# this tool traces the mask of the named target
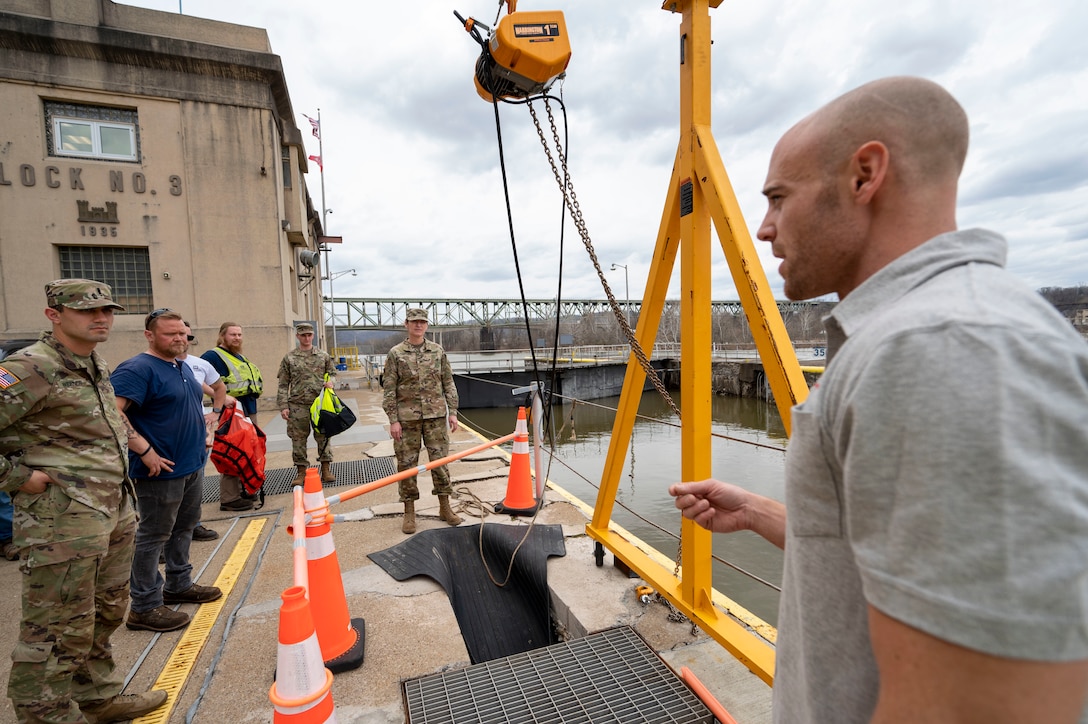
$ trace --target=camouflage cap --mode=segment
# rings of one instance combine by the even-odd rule
[[[420,320],[424,321],[428,321],[428,315],[426,310],[421,308],[412,308],[407,310],[406,317],[406,321]]]
[[[315,332],[312,324],[307,322],[302,322],[295,325],[295,334],[311,333]]]
[[[55,280],[45,285],[48,306],[53,307],[63,306],[73,309],[82,310],[109,307],[119,310],[124,311],[124,307],[112,300],[112,288],[104,283],[93,280],[76,278]]]

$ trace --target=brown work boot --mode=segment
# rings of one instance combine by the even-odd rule
[[[141,694],[124,694],[100,701],[79,704],[79,711],[83,712],[84,718],[91,724],[106,724],[106,722],[125,722],[157,709],[166,702],[166,692],[161,689],[152,689]]]
[[[233,512],[242,512],[254,509],[253,501],[242,498],[238,498],[238,499],[220,504],[220,511]]]
[[[164,604],[184,603],[195,603],[200,604],[216,600],[222,597],[222,591],[218,587],[212,586],[205,586],[194,583],[186,591],[178,592],[163,591],[163,600]]]
[[[321,462],[320,467],[321,482],[326,483],[335,482],[336,479],[331,470],[331,462]]]
[[[192,536],[192,540],[197,541],[207,541],[214,540],[219,538],[219,533],[201,524],[194,528]]]
[[[411,534],[416,531],[416,527],[414,501],[405,501],[404,506],[405,512],[402,527],[402,532],[406,534]]]
[[[448,495],[438,495],[440,505],[439,512],[440,519],[447,522],[451,526],[457,526],[463,521],[459,516],[454,513],[450,506]]]
[[[104,724],[108,722],[114,722],[127,721],[141,716],[160,707],[167,701],[168,695],[166,691],[154,689],[138,695],[118,695],[106,700],[92,703],[80,703],[80,709],[85,719],[91,724]]]
[[[305,477],[307,469],[307,465],[296,465],[297,469],[297,473],[296,477],[292,481],[291,486],[303,486],[305,482]]]
[[[126,623],[127,628],[131,630],[143,630],[159,632],[173,631],[188,626],[191,617],[185,613],[173,610],[163,605],[145,612],[136,612],[130,611]]]

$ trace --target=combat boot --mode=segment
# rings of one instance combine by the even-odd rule
[[[305,482],[305,477],[307,469],[307,465],[296,465],[297,469],[297,473],[296,478],[292,481],[291,485],[294,486],[296,485],[303,486]]]
[[[80,711],[89,724],[103,724],[107,722],[114,722],[127,721],[142,716],[166,703],[168,696],[167,691],[154,689],[138,695],[118,695],[106,700],[80,704]]]
[[[404,518],[402,526],[402,532],[406,534],[413,534],[416,530],[416,526],[414,501],[405,501],[404,506]]]
[[[321,462],[320,468],[321,482],[326,483],[335,482],[335,477],[331,470],[331,463],[327,462]]]
[[[447,522],[451,526],[457,526],[463,521],[459,516],[454,513],[450,506],[448,495],[438,495],[440,505],[439,512],[440,519]]]

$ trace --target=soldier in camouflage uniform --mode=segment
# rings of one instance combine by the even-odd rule
[[[165,691],[156,690],[137,695],[119,695],[124,682],[112,658],[110,636],[121,623],[127,603],[135,531],[134,492],[128,472],[127,433],[115,404],[109,369],[94,348],[109,337],[116,305],[108,285],[86,279],[63,279],[45,286],[52,332],[43,333],[39,341],[0,363],[0,488],[14,496],[14,542],[22,551],[22,621],[12,660],[8,691],[19,722],[89,723],[128,720],[159,707],[168,699]]]
[[[287,421],[287,432],[292,442],[292,459],[297,468],[297,475],[292,484],[302,485],[308,465],[307,442],[312,429],[318,452],[322,482],[333,482],[335,478],[331,470],[332,453],[329,439],[311,427],[310,406],[325,387],[333,388],[336,371],[331,356],[313,346],[314,328],[310,323],[299,323],[295,329],[299,346],[285,355],[280,364],[278,375],[277,406],[283,419]]]
[[[448,456],[449,441],[448,429],[455,432],[459,427],[457,418],[458,396],[447,357],[441,346],[425,339],[428,322],[426,309],[414,308],[406,312],[408,339],[389,350],[383,372],[383,408],[390,422],[390,433],[394,441],[399,470],[403,471],[417,466],[421,442],[426,445],[430,461]],[[460,524],[462,519],[450,509],[449,498],[452,488],[447,468],[443,465],[432,470],[433,494],[438,496],[440,504],[440,518],[452,526]],[[416,475],[399,482],[399,496],[405,507],[402,531],[409,534],[416,531],[414,503],[419,497]]]

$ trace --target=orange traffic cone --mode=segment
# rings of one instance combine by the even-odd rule
[[[364,632],[365,621],[361,618],[350,619],[340,569],[329,522],[311,523],[306,528],[307,567],[310,605],[312,609],[322,656],[326,666],[335,673],[357,668],[363,663],[365,639]],[[327,508],[318,468],[308,468],[304,482],[304,505],[307,511],[324,512]]]
[[[519,407],[515,427],[515,433],[521,433],[527,436],[528,434],[526,407]]]
[[[280,595],[283,602],[280,611],[276,677],[268,696],[274,707],[273,722],[277,724],[322,724],[336,721],[333,697],[330,692],[333,679],[333,673],[323,666],[319,646],[309,603],[301,586],[293,586]]]
[[[534,497],[530,472],[529,449],[525,408],[520,406],[515,430],[506,497],[502,503],[495,505],[495,512],[526,516],[535,514],[539,504]]]

